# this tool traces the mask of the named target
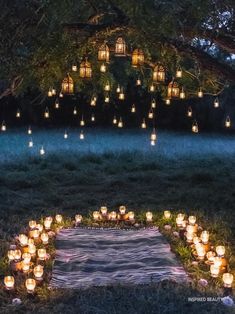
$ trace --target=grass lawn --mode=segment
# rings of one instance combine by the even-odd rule
[[[150,132],[109,130],[89,130],[85,131],[85,141],[79,141],[79,131],[70,130],[68,140],[63,139],[63,130],[35,131],[32,136],[35,145],[31,150],[27,146],[29,137],[24,130],[15,130],[0,135],[0,257],[4,254],[11,237],[19,233],[22,227],[26,226],[29,219],[57,213],[73,216],[77,213],[85,214],[105,204],[110,208],[116,208],[124,203],[129,210],[161,212],[165,209],[183,210],[188,213],[195,213],[214,224],[216,230],[230,242],[231,250],[235,254],[235,138],[229,135],[207,134],[194,135],[182,133],[158,132],[159,139],[156,147],[151,147],[149,141]],[[164,283],[158,285],[131,287],[117,287],[95,288],[84,291],[52,291],[34,299],[26,299],[22,306],[15,308],[5,302],[0,288],[0,313],[131,313],[213,313],[229,313],[229,309],[215,302],[189,302],[187,298],[202,295],[213,296],[209,290],[188,289],[183,286]],[[39,149],[42,144],[47,152],[44,157],[39,156]],[[3,276],[0,263],[0,276]]]

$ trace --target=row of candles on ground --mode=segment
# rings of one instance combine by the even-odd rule
[[[224,272],[222,277],[225,287],[231,287],[233,282],[233,274],[225,272],[227,268],[227,261],[225,257],[225,247],[221,245],[216,246],[214,252],[209,242],[210,233],[206,230],[203,230],[199,237],[197,234],[200,228],[196,223],[196,216],[189,216],[187,221],[185,219],[185,215],[181,213],[176,216],[176,224],[180,231],[180,234],[184,237],[186,237],[187,242],[191,247],[193,251],[194,256],[200,261],[204,261],[206,259],[205,263],[210,266],[210,273],[212,277],[218,277],[222,271]],[[168,219],[170,218],[170,214],[168,210],[164,212],[164,217]]]
[[[53,221],[53,217],[49,216],[44,219],[43,224],[38,224],[35,220],[29,221],[29,226],[28,235],[24,234],[20,234],[17,239],[18,243],[18,249],[16,245],[11,246],[11,247],[7,254],[11,269],[14,271],[19,271],[27,275],[33,273],[33,278],[27,278],[25,281],[25,285],[28,293],[33,293],[36,287],[37,283],[42,282],[44,273],[44,266],[40,264],[49,258],[46,248],[37,248],[37,244],[46,246],[49,242],[51,227]],[[7,290],[12,290],[15,285],[15,280],[14,276],[5,276],[4,281],[5,286]],[[63,220],[63,216],[59,214],[55,216],[55,221],[57,224],[61,224]]]

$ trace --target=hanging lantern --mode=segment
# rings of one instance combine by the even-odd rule
[[[20,118],[21,117],[21,113],[19,108],[16,113],[16,118]]]
[[[85,79],[86,78],[91,78],[92,76],[92,72],[91,65],[87,60],[87,58],[85,58],[85,59],[80,65],[80,77]]]
[[[148,114],[148,118],[151,119],[153,119],[154,115],[153,109],[151,108]]]
[[[171,103],[171,101],[168,97],[166,100],[165,98],[165,103],[166,105],[170,105]]]
[[[64,139],[67,139],[68,138],[68,134],[66,130],[64,133]]]
[[[80,122],[80,126],[84,126],[85,124],[85,122],[82,115],[82,118]]]
[[[120,85],[118,84],[116,91],[118,93],[122,92],[121,91]]]
[[[45,110],[44,114],[44,118],[48,119],[50,116],[48,107],[46,107]]]
[[[80,135],[80,140],[84,140],[84,135],[83,130],[81,130]]]
[[[121,37],[120,37],[116,40],[115,51],[115,55],[119,57],[127,56],[126,55],[126,45],[125,40]]]
[[[95,120],[95,116],[96,115],[92,114],[91,119],[92,122],[96,121]]]
[[[63,91],[60,91],[59,96],[61,98],[65,97],[64,96],[62,92]]]
[[[168,98],[175,98],[179,97],[179,91],[180,93],[179,87],[177,82],[173,80],[173,81],[170,82],[168,86],[167,95],[168,93]]]
[[[118,123],[118,127],[121,128],[123,127],[123,122],[121,116]]]
[[[44,155],[45,153],[45,149],[44,151],[43,145],[40,150],[40,155]]]
[[[104,63],[102,64],[101,64],[100,68],[100,72],[105,73],[107,69],[106,65]]]
[[[122,87],[121,90],[119,94],[119,100],[124,100],[125,99],[125,95]]]
[[[56,94],[56,89],[54,88],[53,87],[51,91],[53,96],[57,95]]]
[[[227,116],[225,122],[225,126],[226,128],[230,128],[231,126],[231,121],[229,116]]]
[[[72,70],[73,72],[77,72],[77,65],[75,64],[73,65],[72,66]]]
[[[108,63],[109,61],[109,47],[104,43],[105,44],[101,45],[98,51],[98,61],[103,61]]]
[[[30,126],[29,127],[27,132],[30,136],[32,134],[32,130]]]
[[[151,134],[150,139],[152,141],[156,141],[157,139],[156,131],[154,127],[153,130]]]
[[[55,102],[55,109],[59,109],[60,104],[59,103],[59,99],[57,98]]]
[[[110,91],[111,89],[111,87],[109,81],[107,81],[104,87],[105,92],[106,91]]]
[[[144,118],[142,123],[141,126],[142,129],[146,129],[147,126],[146,125],[145,119]]]
[[[200,87],[198,91],[198,96],[199,98],[203,98],[204,94],[201,87]]]
[[[198,133],[199,130],[198,127],[197,121],[195,120],[192,125],[192,132],[194,133]]]
[[[154,109],[156,108],[156,100],[154,99],[152,99],[151,104],[151,108]]]
[[[142,50],[140,49],[135,49],[132,54],[132,65],[133,67],[137,67],[143,65],[144,61],[144,54]]]
[[[117,120],[115,115],[113,118],[113,124],[116,125],[117,124]]]
[[[77,115],[77,110],[76,105],[73,110],[73,115]]]
[[[153,83],[149,86],[149,91],[152,92],[156,91],[155,90],[155,87]]]
[[[192,109],[193,108],[189,107],[187,112],[187,116],[190,117],[192,117],[192,112],[193,114],[192,110]]]
[[[110,101],[110,99],[109,94],[106,94],[104,100],[105,103],[109,103]]]
[[[166,71],[165,73],[165,69],[162,65],[159,65],[155,66],[155,67],[153,71],[153,81],[156,82],[163,82],[165,81]]]
[[[183,86],[180,92],[180,96],[179,94],[180,99],[185,99],[186,96]]]
[[[219,106],[219,100],[217,96],[214,101],[214,108],[218,108]]]
[[[136,86],[141,86],[142,83],[140,78],[137,78],[136,82]]]
[[[131,113],[135,113],[136,111],[135,105],[133,104],[131,108]]]
[[[179,65],[176,71],[176,77],[178,78],[182,78],[182,73],[183,75],[182,70],[182,69]]]
[[[96,99],[93,95],[91,99],[90,105],[94,107],[95,105],[96,107]]]
[[[53,96],[51,87],[48,91],[48,97],[52,97]]]
[[[74,85],[73,80],[69,74],[67,74],[67,76],[63,79],[62,84],[62,90],[61,94],[63,95],[64,94],[73,94],[74,90]],[[61,98],[61,95],[60,96]]]

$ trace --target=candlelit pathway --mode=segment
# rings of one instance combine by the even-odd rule
[[[166,279],[177,281],[186,281],[188,278],[183,268],[177,260],[175,255],[170,251],[170,246],[163,236],[156,228],[136,230],[100,229],[88,229],[76,228],[62,230],[57,237],[56,245],[57,249],[56,256],[51,283],[52,287],[65,288],[85,288],[91,286],[101,286],[113,284],[146,284],[152,282],[157,282]]]

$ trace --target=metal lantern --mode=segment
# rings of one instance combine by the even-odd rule
[[[73,94],[74,90],[74,85],[73,80],[69,74],[67,74],[67,76],[63,79],[62,86],[62,94]]]
[[[178,83],[173,80],[173,81],[170,82],[168,86],[168,90],[167,92],[168,98],[175,98],[179,97],[179,95],[180,91]]]
[[[115,55],[120,57],[125,56],[126,56],[126,44],[125,40],[121,37],[120,37],[116,40],[115,51]]]
[[[98,51],[98,61],[110,62],[109,61],[109,48],[106,44],[102,44],[104,45],[101,45]]]
[[[133,67],[137,67],[143,65],[144,61],[144,54],[142,50],[140,49],[135,49],[132,54],[132,65]]]
[[[87,57],[80,65],[80,71],[79,71],[81,79],[82,78],[90,78],[92,77],[92,73],[91,64],[87,61]]]
[[[163,82],[165,81],[166,71],[165,73],[165,69],[162,65],[158,65],[154,68],[153,73],[153,81],[156,82]]]

